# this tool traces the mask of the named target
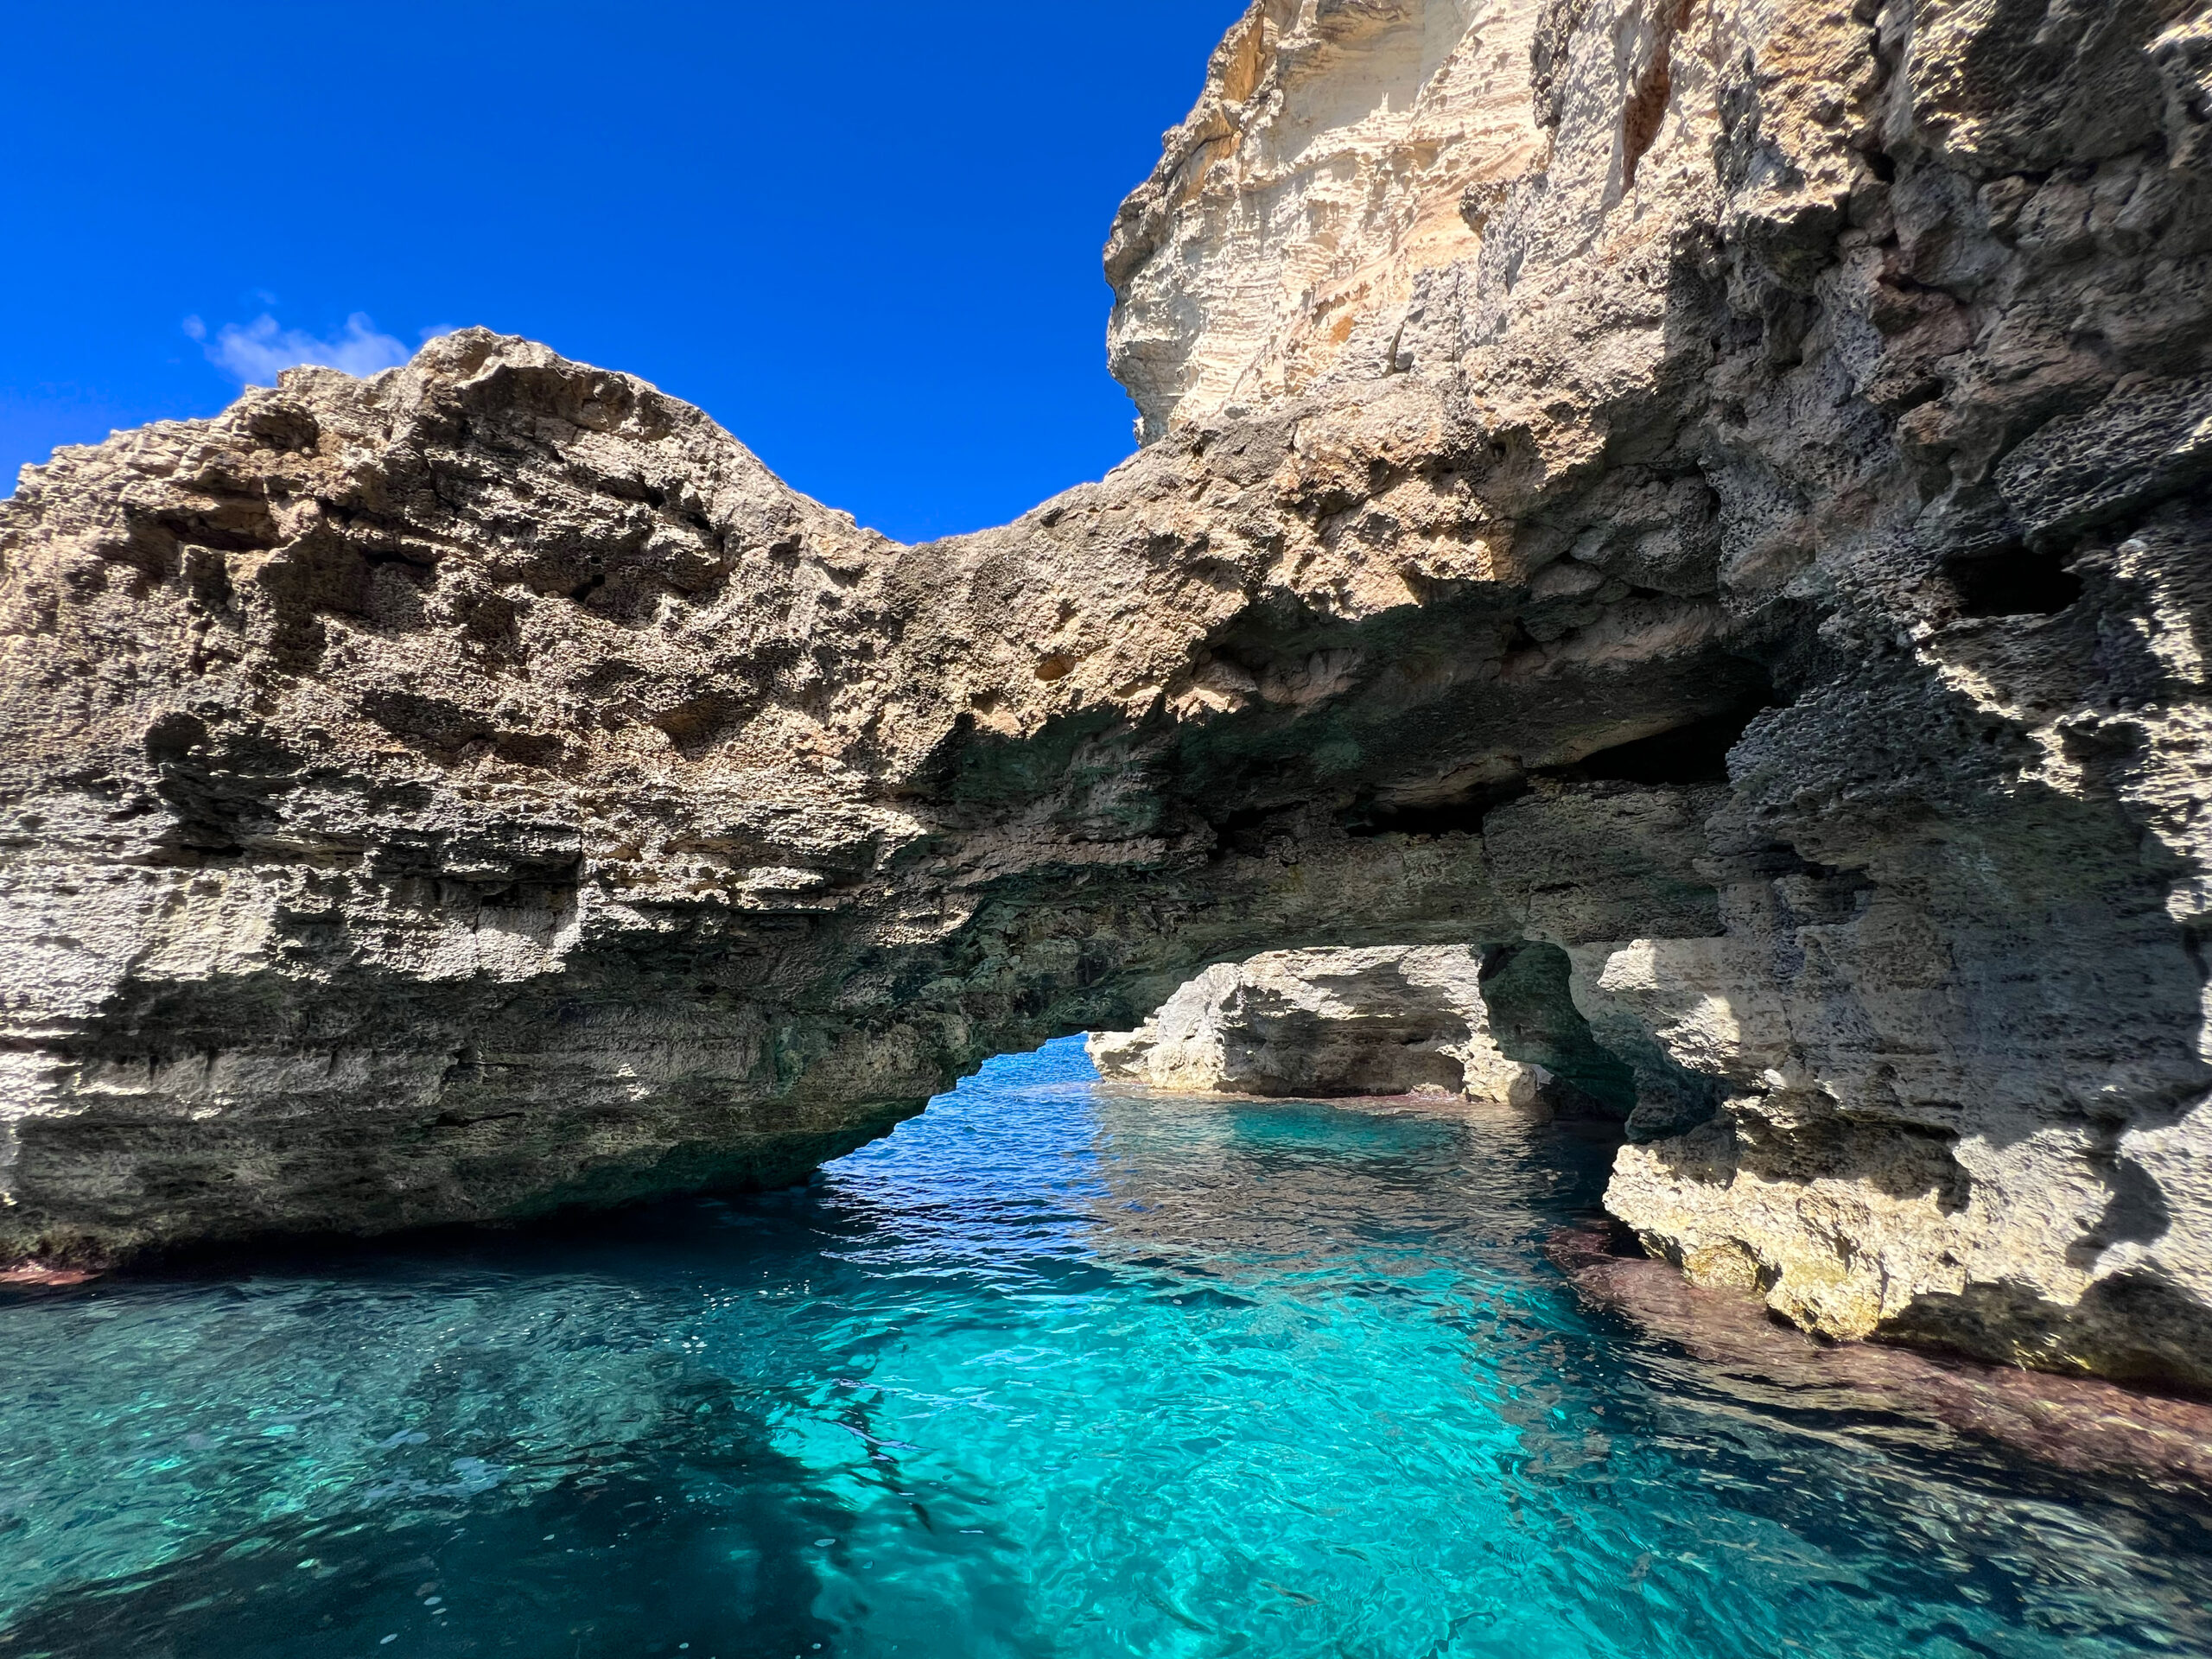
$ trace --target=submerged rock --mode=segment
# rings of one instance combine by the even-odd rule
[[[1319,1097],[1433,1092],[1534,1104],[1551,1076],[1541,1067],[1508,1059],[1494,1040],[1479,984],[1480,961],[1463,945],[1273,952],[1209,968],[1182,987],[1135,1031],[1091,1033],[1087,1047],[1102,1076],[1173,1090]]]
[[[2212,1403],[2123,1389],[2110,1382],[1914,1351],[1896,1345],[1823,1343],[1776,1322],[1757,1298],[1720,1286],[1690,1284],[1661,1262],[1618,1255],[1601,1229],[1563,1229],[1548,1242],[1546,1252],[1586,1298],[1633,1320],[1649,1334],[1677,1346],[1695,1367],[1700,1391],[1740,1395],[1745,1409],[1771,1408],[1778,1402],[1825,1413],[1847,1412],[1859,1423],[1887,1413],[1915,1425],[1930,1420],[2084,1476],[2133,1473],[2171,1485],[2212,1488]]]
[[[1113,228],[1114,353],[1149,441],[1128,463],[996,531],[906,549],[792,493],[704,416],[637,381],[472,329],[369,381],[300,369],[211,421],[156,424],[27,470],[0,526],[0,1254],[62,1262],[222,1236],[499,1218],[688,1187],[785,1181],[891,1125],[988,1052],[1131,1021],[1205,964],[1287,948],[1479,946],[1493,1026],[1632,1125],[1608,1203],[1653,1249],[1826,1334],[1947,1342],[2003,1359],[2212,1387],[2212,1050],[2205,1029],[2212,613],[2212,20],[2202,0],[2044,6],[1257,0],[1214,58],[1200,102]]]

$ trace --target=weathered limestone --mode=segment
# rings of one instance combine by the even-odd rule
[[[1550,1075],[1541,1067],[1507,1059],[1493,1039],[1479,982],[1481,962],[1463,945],[1269,952],[1209,968],[1182,986],[1135,1031],[1090,1033],[1088,1049],[1102,1076],[1169,1090],[1308,1096],[1436,1092],[1533,1105]]]
[[[1943,1341],[2029,1363],[2212,1386],[2212,1067],[2205,1021],[2212,514],[2212,22],[2204,0],[1869,0],[1854,10],[1791,0],[1257,0],[1113,234],[1114,350],[1151,440],[1130,462],[993,532],[903,549],[788,491],[705,417],[637,382],[472,330],[369,382],[302,370],[210,422],[156,425],[29,470],[0,518],[0,1253],[100,1256],[205,1236],[500,1217],[690,1185],[782,1179],[882,1128],[982,1054],[1063,1031],[1124,1026],[1204,964],[1286,948],[1476,946],[1497,1042],[1630,1118],[1610,1205],[1655,1250],[1829,1333]]]
[[[1166,140],[1160,168],[1121,208],[1106,252],[1117,300],[1109,332],[1111,366],[1139,405],[1141,436],[1163,434],[1171,420],[1246,416],[1333,375],[1371,381],[1402,369],[1433,306],[1449,306],[1457,272],[1476,258],[1488,213],[1542,160],[1546,139],[1531,89],[1536,6],[1520,0],[1423,4],[1420,0],[1262,0],[1218,48],[1197,108]]]

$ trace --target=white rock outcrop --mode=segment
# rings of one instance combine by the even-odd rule
[[[1507,1059],[1493,1039],[1479,982],[1480,960],[1464,945],[1278,951],[1210,967],[1183,986],[1135,1031],[1091,1033],[1086,1046],[1103,1077],[1175,1090],[1325,1097],[1433,1092],[1533,1105],[1549,1077],[1541,1068]]]
[[[1176,414],[1186,421],[1249,414],[1332,375],[1370,380],[1392,372],[1416,345],[1434,284],[1441,314],[1456,270],[1475,259],[1488,211],[1544,158],[1548,146],[1531,88],[1535,0],[1262,0],[1218,48],[1198,107],[1167,137],[1160,168],[1122,207],[1107,248],[1107,270],[1118,291],[1108,335],[1113,368],[1141,408],[1140,432],[1156,437]]]

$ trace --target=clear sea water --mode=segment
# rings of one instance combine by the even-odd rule
[[[667,1204],[557,1232],[452,1236],[12,1294],[0,1318],[0,1654],[270,1659],[271,1656],[987,1659],[992,1656],[2098,1656],[2212,1653],[2212,1516],[2202,1501],[2143,1483],[2065,1477],[1959,1437],[1724,1387],[1669,1345],[1579,1301],[1541,1250],[1550,1230],[1593,1208],[1605,1154],[1565,1132],[1505,1121],[1320,1105],[1121,1096],[1094,1083],[1078,1043],[996,1061],[895,1134],[783,1195]]]

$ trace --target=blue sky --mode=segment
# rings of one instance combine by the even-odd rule
[[[1116,204],[1149,169],[1243,0],[1118,0],[1108,6],[1020,0],[733,3],[225,3],[28,0],[10,8],[0,63],[0,178],[7,190],[0,308],[0,490],[24,461],[149,419],[213,413],[303,337],[340,346],[369,367],[438,327],[481,323],[645,378],[705,408],[792,484],[905,540],[996,524],[1128,454],[1132,408],[1104,371],[1102,244]]]

